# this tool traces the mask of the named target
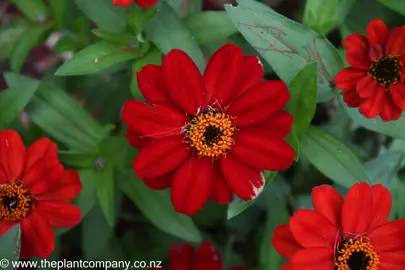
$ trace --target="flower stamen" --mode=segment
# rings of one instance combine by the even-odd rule
[[[15,221],[19,221],[23,219],[27,216],[33,205],[32,201],[32,197],[28,189],[24,185],[17,183],[13,182],[2,187],[0,191],[0,220]]]
[[[374,248],[367,237],[363,236],[357,239],[353,239],[351,238],[347,240],[345,238],[339,245],[335,257],[335,270],[378,270],[379,261],[379,257]]]
[[[401,63],[397,57],[388,56],[384,56],[370,65],[369,74],[376,80],[377,80],[380,85],[387,89],[390,84],[394,84],[401,80]]]

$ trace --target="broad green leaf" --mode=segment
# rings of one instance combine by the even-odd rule
[[[22,36],[18,39],[12,52],[10,58],[10,64],[12,71],[19,72],[23,65],[29,53],[38,43],[43,37],[47,30],[49,30],[52,24],[47,24],[43,25],[35,26],[26,30]]]
[[[17,118],[19,114],[23,109],[29,102],[35,93],[39,86],[39,82],[27,83],[23,79],[18,87],[11,88],[4,90],[0,92],[0,106],[1,110],[0,123],[0,130],[5,128]]]
[[[84,1],[82,0],[74,0],[79,9],[81,9],[85,15],[86,15],[100,28],[104,30],[115,32],[121,32],[125,31],[127,18],[126,8],[119,6],[114,6],[111,0],[89,0]]]
[[[139,99],[143,98],[139,90],[138,86],[136,73],[140,71],[143,67],[149,64],[161,65],[162,61],[162,52],[157,48],[153,48],[141,58],[137,59],[133,62],[132,68],[131,89],[131,93],[133,97]]]
[[[125,61],[137,58],[139,56],[137,51],[131,47],[120,44],[115,44],[107,42],[101,42],[92,45],[77,53],[69,60],[59,67],[55,74],[57,76],[65,76],[82,75],[95,73],[103,70],[109,67]]]
[[[130,45],[132,41],[136,40],[135,36],[132,35],[128,33],[120,33],[112,32],[100,29],[93,29],[92,32],[95,35],[105,40],[105,41],[109,41],[113,43],[117,43],[125,45]]]
[[[345,187],[350,187],[354,184],[360,182],[371,182],[368,175],[357,158],[351,150],[338,140],[332,137],[321,130],[311,125],[305,134],[301,134],[300,141],[301,155],[307,159],[321,172],[335,182]]]
[[[229,204],[227,214],[227,218],[228,220],[233,218],[240,214],[253,204],[256,201],[257,197],[249,201],[245,201],[237,197],[235,197],[233,201]],[[277,172],[269,171],[265,171],[263,175],[262,176],[265,180],[265,185],[263,188],[273,180],[277,174]]]
[[[24,20],[18,20],[2,26],[0,26],[0,60],[4,60],[8,58],[13,50],[18,39],[29,29],[28,26],[27,22]]]
[[[97,180],[96,182],[96,186],[98,201],[102,211],[103,211],[106,220],[110,227],[114,227],[115,217],[115,197],[114,199],[115,191],[114,169],[112,164],[108,164],[109,160],[108,159],[106,168],[102,171],[99,172],[95,172],[95,176]]]
[[[260,247],[260,261],[259,270],[273,270],[280,269],[281,257],[272,245],[271,241],[273,237],[273,233],[275,228],[280,225],[287,224],[289,220],[289,214],[285,203],[279,199],[275,199],[269,206],[267,212],[266,225],[264,229],[265,231],[264,237],[262,239]]]
[[[132,29],[135,35],[138,35],[142,33],[149,22],[156,14],[158,10],[155,8],[139,8],[129,14],[128,17],[128,23],[129,25]]]
[[[12,263],[19,261],[20,251],[20,242],[21,236],[20,227],[19,223],[6,232],[0,237],[0,263],[1,261],[0,268],[8,270],[15,269]]]
[[[53,16],[54,20],[55,18],[57,28],[61,30],[65,28],[66,23],[67,11],[69,6],[69,0],[49,0],[49,2]]]
[[[18,9],[30,19],[30,20],[38,22],[42,22],[48,19],[50,14],[50,12],[47,6],[43,0],[12,0],[12,3],[16,5]]]
[[[378,0],[378,2],[399,13],[405,16],[405,1],[401,0]]]
[[[145,217],[155,226],[161,230],[169,234],[180,238],[186,241],[191,242],[198,243],[202,241],[202,236],[194,224],[191,218],[185,215],[176,212],[173,207],[170,198],[170,191],[168,190],[155,191],[147,187],[140,179],[136,178],[133,171],[129,170],[123,172],[121,177],[118,182],[121,189],[136,205]]]
[[[350,108],[346,105],[341,97],[339,97],[338,100],[341,105],[345,110],[350,118],[357,124],[369,130],[384,134],[396,138],[405,140],[405,115],[403,114],[398,120],[386,122],[379,117],[373,119],[369,119],[364,116],[360,113],[358,108]]]
[[[334,96],[332,82],[336,73],[342,69],[343,64],[338,51],[333,46],[326,38],[304,26],[281,15],[262,3],[252,0],[239,1],[239,6],[235,7],[229,5],[225,5],[225,9],[234,24],[247,40],[263,57],[271,66],[276,73],[285,83],[289,84],[299,71],[312,61],[317,61],[319,70],[318,83],[317,102],[323,102],[329,100]]]
[[[312,62],[302,69],[297,75],[290,83],[288,86],[289,91],[291,96],[286,108],[286,110],[292,114],[294,118],[293,129],[297,134],[304,132],[309,126],[315,114],[316,106],[316,96],[318,84],[317,85],[318,67],[317,62]]]
[[[196,41],[177,16],[174,10],[169,5],[164,2],[159,2],[156,6],[158,10],[157,14],[152,19],[146,27],[145,32],[148,38],[165,54],[171,50],[176,48],[184,51],[192,58],[201,71],[204,70],[205,62],[203,55]]]
[[[381,184],[387,187],[389,187],[391,183],[394,179],[400,169],[402,163],[405,157],[405,151],[390,151],[377,157],[363,164],[364,168],[368,173],[370,177],[372,184]]]
[[[218,42],[225,39],[233,34],[237,33],[237,29],[224,11],[205,11],[203,12],[195,13],[187,17],[184,21],[184,23],[198,43],[204,45],[212,43]]]
[[[91,168],[87,169],[83,169],[78,171],[81,181],[82,185],[82,189],[80,193],[74,200],[74,204],[79,207],[82,212],[83,217],[87,215],[91,209],[96,206],[97,201],[96,184],[98,180],[96,172]]]

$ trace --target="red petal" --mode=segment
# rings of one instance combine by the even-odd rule
[[[372,98],[377,95],[378,91],[380,91],[381,86],[378,83],[373,77],[369,76],[364,76],[358,83],[356,89],[357,94],[361,97],[364,98]]]
[[[192,114],[196,112],[198,108],[202,106],[206,97],[206,91],[203,79],[197,67],[190,57],[184,52],[177,49],[172,49],[167,55],[163,57],[163,69],[164,81],[171,100],[174,103],[185,112]]]
[[[38,159],[45,157],[56,159],[58,158],[58,152],[57,145],[51,141],[47,138],[41,138],[36,141],[31,145],[28,147],[27,151],[27,155],[26,168],[30,168]]]
[[[385,44],[385,54],[388,55],[398,56],[404,54],[405,52],[405,28],[397,27],[390,30]]]
[[[215,163],[214,166],[214,174],[213,179],[215,179],[212,184],[211,194],[210,199],[215,202],[219,204],[226,204],[230,203],[233,199],[233,195],[225,179],[220,167],[219,168],[219,163]]]
[[[182,142],[182,137],[178,136],[175,136],[152,141],[140,150],[133,163],[133,167],[136,172],[137,177],[142,178],[152,178],[161,176],[175,169],[189,156],[190,152]]]
[[[222,262],[221,255],[217,249],[210,243],[205,242],[200,245],[196,253],[195,266],[193,269],[198,270],[222,270]]]
[[[31,246],[30,244],[25,237],[21,237],[20,254],[20,259],[29,259],[34,256],[35,256],[34,250]]]
[[[19,135],[16,131],[12,130],[4,130],[0,132],[0,162],[7,173],[9,181],[17,180],[20,176],[24,168],[25,163],[26,155],[25,147]]]
[[[64,170],[62,176],[52,187],[47,193],[39,197],[40,199],[45,200],[70,201],[74,199],[82,190],[82,186],[81,181],[79,175],[76,171],[70,170]]]
[[[244,57],[242,49],[233,44],[226,44],[216,51],[211,58],[208,63],[204,73],[204,79],[206,84],[207,94],[207,100],[219,101],[222,104],[227,103],[232,98],[233,90],[237,85],[238,74],[241,74],[242,68],[244,61]]]
[[[246,267],[233,267],[229,268],[229,270],[248,270],[248,268]]]
[[[234,121],[235,126],[240,127],[244,127],[256,124],[264,120],[283,108],[287,103],[290,97],[288,90],[284,82],[280,81],[265,81],[245,91],[231,106],[228,111],[229,114],[236,117]]]
[[[151,139],[146,137],[142,137],[139,133],[128,128],[126,131],[126,134],[128,142],[130,143],[132,147],[139,149],[143,147],[149,142],[151,141]]]
[[[126,7],[133,3],[133,0],[113,0],[113,4],[115,5],[119,5],[125,7]]]
[[[266,136],[266,133],[258,130],[242,130],[234,135],[235,144],[231,148],[232,153],[238,158],[247,164],[255,168],[272,171],[277,171],[284,170],[291,166],[295,157],[295,152],[291,146],[288,143],[281,139],[276,139]]]
[[[353,68],[349,67],[351,68],[345,68],[338,72],[334,79],[336,86],[340,89],[344,91],[355,90],[358,83],[363,77],[367,76],[367,72],[366,71]]]
[[[34,255],[41,258],[47,258],[50,254],[54,252],[55,238],[53,229],[48,221],[41,215],[35,211],[32,211],[30,215],[27,218],[23,219],[21,223],[22,237],[26,239],[27,242],[31,248]]]
[[[364,50],[364,51],[368,50],[368,44],[367,40],[364,36],[360,34],[352,33],[353,34],[349,34],[343,41],[343,45],[346,50],[353,50],[351,49],[358,50]]]
[[[147,8],[155,6],[158,1],[159,0],[135,0],[135,3],[141,8]]]
[[[372,45],[377,44],[382,45],[386,39],[388,32],[388,28],[384,22],[380,19],[375,19],[368,24],[366,32],[368,41],[370,45]]]
[[[344,233],[349,233],[354,235],[358,235],[364,233],[369,229],[374,217],[373,209],[372,204],[373,203],[371,187],[365,183],[359,183],[353,185],[347,194],[344,203],[342,211],[342,229]]]
[[[347,105],[347,106],[352,108],[359,107],[360,103],[362,99],[360,98],[356,92],[356,91],[352,90],[354,91],[348,91],[344,93],[343,99]]]
[[[214,166],[211,158],[201,158],[196,155],[191,155],[177,170],[173,179],[171,194],[171,199],[175,210],[180,213],[183,213],[190,216],[200,210],[208,199],[212,188],[212,181],[215,181],[214,177]]]
[[[369,57],[372,62],[378,61],[384,54],[382,46],[379,44],[373,44],[375,45],[370,46],[369,53]]]
[[[401,251],[391,252],[387,252],[379,254],[378,253],[379,259],[379,265],[380,269],[387,270],[396,270],[402,268],[405,263],[405,249]]]
[[[2,164],[0,162],[0,185],[1,185],[9,183],[9,179],[7,173],[7,172],[4,168]]]
[[[337,227],[340,227],[341,221],[341,214],[344,200],[340,194],[335,189],[328,185],[323,185],[313,188],[312,193],[312,200],[315,211],[316,211],[328,219],[331,223]]]
[[[368,71],[369,68],[371,64],[369,57],[368,51],[356,50],[350,50],[352,51],[347,51],[346,55],[346,59],[349,65],[354,68],[366,71]]]
[[[389,190],[382,185],[381,184],[377,184],[377,185],[372,186],[371,191],[372,191],[373,209],[374,217],[375,217],[373,222],[372,220],[372,226],[371,231],[373,227],[374,228],[387,222],[390,212],[392,204],[392,200],[391,195]]]
[[[153,64],[149,64],[141,69],[141,71],[137,72],[137,79],[138,87],[143,96],[148,103],[153,104],[163,104],[161,103],[171,104],[171,101],[168,99],[166,90],[163,79],[163,72],[161,67]]]
[[[80,223],[82,218],[82,214],[81,210],[74,205],[66,202],[58,201],[48,201],[38,200],[36,203],[36,211],[46,218],[47,221],[53,226],[59,228],[67,228],[75,226]]]
[[[396,220],[384,224],[378,227],[369,233],[368,236],[377,253],[397,251],[405,250],[405,220]]]
[[[39,196],[50,190],[53,184],[46,166],[47,162],[45,158],[41,158],[36,161],[25,173],[22,177],[23,182],[25,186],[29,189],[32,194],[36,196]]]
[[[319,270],[334,269],[334,265],[333,261],[334,253],[332,248],[309,248],[307,249],[303,249],[299,251],[292,257],[291,262],[293,266],[292,269],[308,270],[312,270],[319,269]]]
[[[305,209],[297,211],[294,215],[290,220],[290,228],[292,233],[299,244],[306,248],[323,247],[333,247],[338,232],[338,228],[331,223],[322,215],[314,211]]]
[[[173,244],[171,248],[170,247],[169,257],[170,269],[173,270],[188,270],[192,268],[193,267],[194,257],[194,248],[192,245],[186,244]]]
[[[12,221],[7,221],[1,220],[0,223],[0,236],[2,236],[4,234],[13,227],[18,224],[18,222]]]
[[[248,128],[246,129],[253,130],[259,130],[264,133],[265,132],[268,137],[281,139],[287,136],[291,131],[293,123],[293,117],[290,113],[283,111],[279,111],[278,113],[273,115],[254,126]]]
[[[153,178],[146,178],[142,179],[145,184],[150,188],[156,190],[161,190],[169,188],[171,186],[175,171],[172,171],[162,176]]]
[[[399,119],[402,113],[402,111],[392,100],[392,94],[386,96],[386,99],[381,112],[380,115],[381,119],[384,121],[388,121],[395,120]]]
[[[372,98],[362,100],[359,107],[359,112],[368,118],[374,118],[380,114],[383,108],[386,98],[385,99],[386,94],[384,89],[381,87],[379,87],[375,97],[370,97]]]
[[[279,269],[282,270],[292,270],[293,268],[291,267],[293,267],[291,262],[289,262],[285,264]]]
[[[241,162],[238,158],[231,153],[230,153],[225,157],[220,157],[220,164],[221,168],[226,180],[229,187],[237,196],[243,200],[251,200],[255,198],[260,194],[263,189],[265,182],[263,175],[260,170],[250,166],[245,163]]]
[[[302,249],[302,247],[295,239],[288,224],[287,224],[276,227],[273,232],[272,244],[277,251],[280,255],[287,259],[290,259],[295,253],[301,249]]]
[[[391,94],[393,102],[400,108],[403,110],[405,110],[405,83],[397,82],[399,83],[391,84],[389,87],[389,91]]]
[[[163,105],[149,106],[139,101],[131,100],[125,103],[122,115],[124,122],[128,125],[130,129],[144,136],[152,138],[160,138],[180,134],[181,129],[185,124],[187,120],[186,114],[184,114],[170,107]]]

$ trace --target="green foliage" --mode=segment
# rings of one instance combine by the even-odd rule
[[[11,270],[9,269],[14,269],[12,262],[14,262],[18,261],[20,253],[20,247],[21,243],[20,239],[21,235],[20,225],[17,224],[10,229],[6,232],[0,238],[0,258],[5,259],[6,259],[6,262],[2,261],[1,267],[4,269]]]

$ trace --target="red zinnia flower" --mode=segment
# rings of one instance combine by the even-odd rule
[[[127,7],[134,2],[141,8],[147,8],[155,6],[158,1],[159,0],[112,0],[113,4],[117,6],[117,5],[125,7]]]
[[[337,87],[344,91],[344,100],[349,107],[358,107],[361,114],[368,118],[374,118],[379,115],[385,121],[395,120],[400,117],[402,110],[405,110],[405,27],[397,27],[389,30],[383,21],[377,19],[369,23],[367,30],[367,38],[359,34],[350,34],[343,42],[344,46],[347,51],[346,56],[347,61],[351,67],[343,69],[336,75],[335,80]]]
[[[317,269],[358,270],[372,269],[379,270],[403,269],[405,261],[405,220],[398,220],[387,222],[392,204],[391,197],[389,190],[381,185],[375,185],[371,187],[365,183],[360,183],[352,186],[345,199],[331,186],[325,185],[314,188],[312,194],[312,200],[315,211],[309,210],[298,210],[287,225],[281,225],[275,229],[272,242],[277,251],[284,257],[291,261],[281,269],[286,270],[313,270]]]
[[[65,170],[58,160],[56,145],[46,138],[39,139],[26,149],[19,135],[13,130],[0,131],[0,236],[19,223],[21,228],[21,258],[29,258],[33,256],[44,258],[48,257],[54,250],[55,237],[53,227],[64,228],[75,226],[81,221],[81,211],[75,206],[67,202],[78,195],[81,189],[81,183],[77,173],[70,170]]]
[[[210,243],[206,242],[201,244],[198,248],[196,252],[193,246],[188,244],[175,244],[171,247],[169,255],[169,260],[170,270],[223,270],[221,255],[215,247]],[[228,270],[247,270],[247,267],[233,267]],[[157,270],[163,268],[151,268],[151,270]]]
[[[292,163],[295,155],[294,151],[283,139],[291,130],[293,117],[282,109],[289,100],[289,93],[285,84],[280,81],[270,81],[262,82],[263,68],[258,58],[254,56],[244,57],[241,49],[234,45],[228,44],[217,51],[209,62],[202,77],[189,55],[175,48],[164,57],[162,67],[155,65],[148,65],[137,74],[139,88],[147,102],[131,100],[126,103],[123,112],[123,118],[129,128],[127,135],[131,144],[141,149],[133,163],[137,175],[152,189],[164,189],[172,186],[172,201],[176,211],[191,215],[198,211],[209,197],[217,203],[229,203],[232,199],[232,191],[243,200],[251,200],[261,192],[264,184],[262,170],[278,171],[288,168]]]

